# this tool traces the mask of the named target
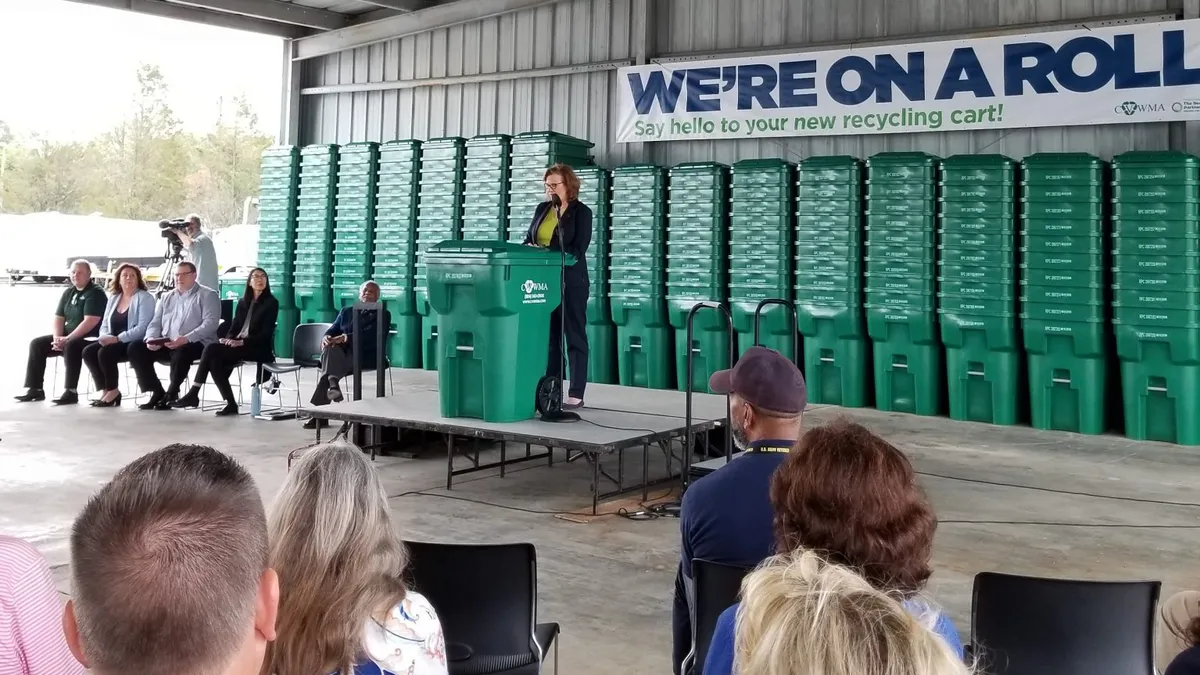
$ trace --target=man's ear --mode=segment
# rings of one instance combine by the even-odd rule
[[[276,625],[279,601],[279,583],[277,573],[272,569],[267,568],[260,579],[255,615],[255,628],[265,641],[271,642],[276,639]]]
[[[90,669],[91,665],[83,652],[76,619],[73,606],[73,600],[69,600],[64,608],[63,617],[63,632],[69,648],[76,660],[86,668]]]

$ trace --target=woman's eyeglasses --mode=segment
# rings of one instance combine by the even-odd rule
[[[560,186],[564,184],[562,183],[553,183],[547,182],[546,184],[545,182],[545,187],[549,189],[555,189]]]

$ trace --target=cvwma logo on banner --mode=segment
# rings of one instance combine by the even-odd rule
[[[1133,116],[1144,113],[1161,113],[1166,112],[1166,106],[1162,103],[1155,103],[1143,104],[1132,101],[1127,101],[1115,107],[1114,113],[1129,116]],[[1182,110],[1176,110],[1177,113]]]

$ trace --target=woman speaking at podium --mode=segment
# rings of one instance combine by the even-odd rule
[[[563,402],[563,409],[576,409],[583,406],[589,350],[586,331],[586,312],[589,295],[589,279],[585,254],[592,239],[592,210],[578,200],[580,182],[573,170],[565,164],[555,164],[544,173],[545,199],[536,209],[524,243],[568,254],[575,259],[563,269],[562,301],[551,317],[547,376],[559,377],[562,361],[562,336],[565,329],[570,370],[569,388]]]

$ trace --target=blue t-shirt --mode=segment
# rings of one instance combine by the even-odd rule
[[[795,442],[780,439],[765,439],[751,444],[750,449],[719,469],[689,485],[682,501],[680,518],[681,538],[681,557],[673,606],[673,666],[675,673],[693,645],[689,606],[684,594],[685,583],[690,584],[692,559],[697,558],[725,564],[747,567],[756,565],[774,552],[773,511],[769,496],[770,479]]]
[[[733,675],[734,641],[736,615],[740,602],[726,609],[718,619],[701,675]],[[931,608],[918,601],[906,601],[903,606],[914,616],[923,617],[931,611],[937,613],[933,631],[943,638],[961,659],[964,652],[959,635],[953,623],[946,614]],[[1192,675],[1190,671],[1183,675]]]
[[[1200,645],[1196,645],[1180,653],[1170,664],[1166,669],[1164,675],[1200,675]]]
[[[787,455],[784,451],[795,443],[781,440],[763,440],[752,444],[751,449],[716,471],[698,480],[688,488],[681,505],[681,559],[683,572],[690,579],[692,559],[697,558],[736,566],[754,566],[772,554],[774,549],[773,510],[769,496],[771,477]]]

